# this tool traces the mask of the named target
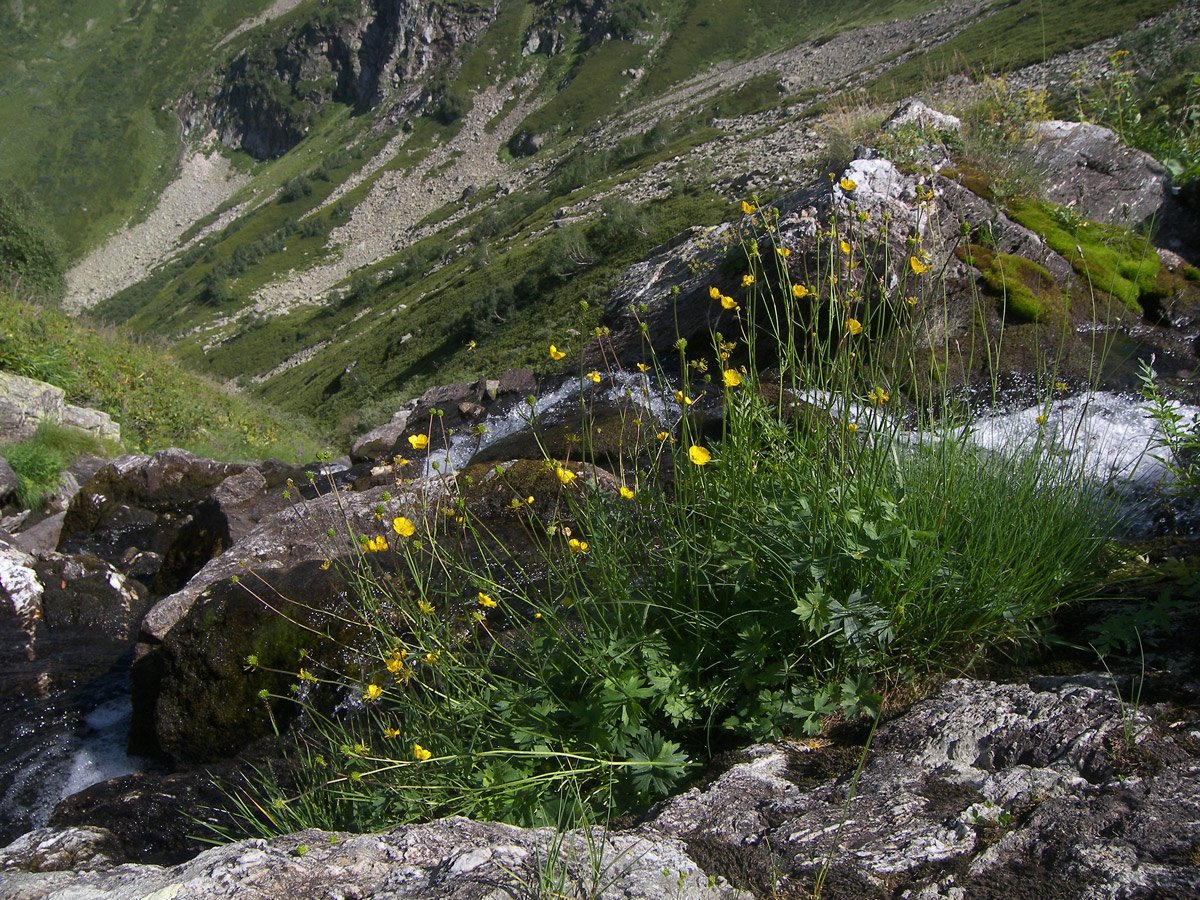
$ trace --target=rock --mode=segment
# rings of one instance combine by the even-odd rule
[[[1076,122],[1050,121],[1036,125],[1034,165],[1045,174],[1044,193],[1049,202],[1072,207],[1082,216],[1095,221],[1132,227],[1158,217],[1171,186],[1170,173],[1150,155],[1123,145],[1113,132],[1100,126]]]
[[[100,439],[120,443],[120,427],[108,414],[101,411],[71,404],[64,404],[61,424],[91,433]]]
[[[85,483],[107,464],[107,460],[91,455],[84,455],[75,460],[68,468],[61,473],[58,487],[48,501],[47,505],[49,509],[64,513],[71,501]]]
[[[6,459],[0,456],[0,507],[3,507],[14,500],[19,483],[15,474],[9,465]]]
[[[0,853],[0,884],[4,881],[8,871],[18,866],[28,872],[88,872],[110,868],[114,860],[121,858],[118,842],[113,834],[102,828],[82,827],[67,829],[36,829],[17,839]]]
[[[70,855],[52,853],[50,848],[63,845],[90,846],[89,839],[69,832],[38,832],[0,852],[0,873],[11,896],[27,900],[103,895],[203,900],[291,900],[296,897],[386,897],[404,900],[444,897],[459,900],[483,900],[535,896],[548,887],[564,896],[586,896],[600,900],[732,900],[749,897],[718,878],[713,880],[688,857],[681,842],[601,830],[560,835],[551,828],[525,829],[454,818],[362,836],[309,831],[269,841],[251,840],[213,849],[174,869],[140,865],[109,869],[70,870]]]
[[[33,435],[41,421],[48,420],[56,424],[62,421],[64,390],[47,383],[0,371],[0,444],[23,441]]]
[[[1076,900],[1198,896],[1200,877],[1192,857],[1200,835],[1200,724],[1177,706],[1142,708],[1122,703],[1105,674],[1010,684],[956,680],[879,728],[865,752],[866,729],[850,730],[846,744],[825,738],[756,746],[737,752],[712,779],[654,807],[633,830],[551,831],[448,819],[361,836],[310,831],[266,841],[245,841],[208,851],[172,870],[150,865],[116,865],[107,831],[80,837],[74,829],[37,831],[0,851],[0,878],[11,896],[48,899],[123,891],[115,896],[229,897],[354,896],[494,898],[520,896],[537,889],[539,873],[554,872],[558,892],[574,897],[577,888],[596,898],[808,896],[819,876],[828,897],[882,896],[933,899],[1043,896]],[[51,848],[99,843],[105,852],[65,854]]]
[[[350,458],[355,463],[379,460],[392,450],[404,430],[412,411],[409,407],[396,412],[388,422],[368,432],[356,440],[352,447]]]
[[[15,544],[28,554],[49,553],[56,549],[59,541],[63,522],[65,518],[65,512],[60,512],[38,521],[15,536]]]
[[[929,107],[919,100],[913,99],[902,103],[883,123],[881,128],[893,131],[907,125],[915,125],[924,130],[932,130],[946,132],[961,132],[962,123],[958,117],[940,112]]]
[[[51,631],[61,628],[85,631],[99,639],[130,645],[136,637],[143,617],[150,606],[149,591],[139,582],[128,578],[111,565],[95,557],[79,555],[69,557],[54,553],[42,555],[35,566],[39,581],[45,586],[41,601],[43,621]]]

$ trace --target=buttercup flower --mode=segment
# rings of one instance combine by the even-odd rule
[[[424,599],[420,599],[418,602],[418,608],[421,613],[428,615],[433,615],[435,610],[433,605],[428,601]]]
[[[438,649],[426,654],[423,658],[424,662],[431,665],[436,664],[440,658],[440,649]]]
[[[753,285],[755,280],[753,274],[744,274],[741,280],[741,284],[743,288],[749,287]]]
[[[478,605],[485,608],[494,608],[498,605],[491,597],[479,591],[478,596]]]
[[[385,664],[388,672],[394,675],[398,674],[403,670],[408,651],[405,649],[399,649],[394,651]]]
[[[598,371],[593,371],[588,373],[585,377],[595,383],[600,383],[601,377]]]
[[[756,207],[746,201],[742,201],[741,208],[744,214],[749,215],[753,214],[756,210]]]
[[[847,432],[854,434],[857,430],[857,424],[852,422],[847,425]]]
[[[386,727],[383,732],[384,737],[387,739],[394,739],[400,736],[400,730],[394,727]]]
[[[632,499],[635,495],[633,490],[625,486],[621,486],[619,490],[620,496],[625,499]]]
[[[810,291],[806,286],[801,284],[797,284],[792,286],[792,292],[795,299],[802,299],[810,295]]]
[[[711,453],[705,448],[698,445],[692,445],[689,449],[688,454],[690,461],[697,466],[702,466],[711,461]]]
[[[716,300],[720,300],[722,296],[720,291],[714,286],[710,285],[709,290],[709,294],[711,299]]]
[[[657,440],[662,441],[667,441],[673,439],[670,433],[666,431],[661,431],[656,434]]]
[[[366,550],[369,552],[379,552],[387,550],[389,546],[387,541],[382,535],[368,540],[366,544]]]
[[[877,405],[882,405],[890,400],[890,396],[887,391],[880,387],[875,387],[868,395],[868,400],[869,400]]]
[[[724,384],[728,387],[736,387],[741,385],[741,375],[735,370],[728,369],[723,372]]]
[[[562,485],[569,485],[577,477],[575,473],[571,472],[560,466],[556,470],[556,474]]]
[[[840,241],[840,248],[842,253],[848,255],[851,253],[851,246],[849,242],[844,239]]]
[[[573,538],[569,540],[568,545],[571,551],[576,554],[580,554],[588,552],[589,547],[587,542]]]
[[[1038,425],[1044,424],[1046,418],[1046,414],[1038,414],[1036,417],[1036,421]]]
[[[413,747],[413,756],[416,761],[423,762],[429,760],[432,756],[432,752],[422,747],[419,743],[415,743]]]
[[[910,256],[909,265],[914,274],[920,275],[928,272],[931,268],[930,264],[922,261],[921,259],[914,255]]]
[[[846,318],[845,326],[850,335],[856,336],[862,333],[862,325],[855,318]]]
[[[786,248],[776,248],[776,253],[783,258],[788,258],[791,254],[790,249]]]
[[[428,436],[423,434],[417,434],[409,436],[408,441],[414,450],[421,450],[426,448],[429,442]]]
[[[551,344],[549,347],[549,355],[552,360],[561,360],[566,356],[565,352],[559,351],[555,345]]]
[[[720,300],[722,307],[728,310],[735,310],[739,309],[739,305],[730,297],[721,295]]]
[[[377,700],[382,696],[383,692],[382,688],[378,685],[372,684],[367,687],[362,699],[369,702],[373,702]]]
[[[857,188],[857,184],[851,178],[843,177],[838,183],[842,190],[848,192],[853,191]]]
[[[646,364],[642,363],[636,363],[637,367],[639,371],[644,373],[650,371],[650,366]]]
[[[691,398],[687,396],[681,391],[674,392],[676,402],[684,406],[690,406],[693,402]]]
[[[415,527],[411,521],[404,517],[397,517],[393,519],[392,527],[395,533],[403,537],[411,537],[415,532]]]

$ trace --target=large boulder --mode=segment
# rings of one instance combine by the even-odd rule
[[[11,468],[6,459],[0,456],[0,507],[4,506],[15,499],[16,492],[19,485],[17,477]]]
[[[43,382],[6,372],[0,371],[0,444],[25,440],[33,435],[41,421],[48,420],[56,424],[62,421],[64,402],[64,393],[62,389]]]

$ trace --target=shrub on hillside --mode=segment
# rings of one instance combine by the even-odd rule
[[[60,242],[45,220],[44,214],[36,200],[12,181],[0,181],[0,282],[20,282],[26,290],[32,290],[57,299],[61,298],[66,286]]]

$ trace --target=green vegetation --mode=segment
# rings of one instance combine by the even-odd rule
[[[930,292],[930,278],[916,266],[865,321],[817,314],[805,286],[793,284],[776,245],[773,212],[756,211],[730,261],[744,274],[736,333],[632,373],[619,428],[625,437],[613,482],[597,477],[586,461],[601,435],[581,434],[579,457],[472,471],[424,485],[397,468],[397,497],[384,495],[372,534],[329,530],[329,556],[344,565],[359,615],[330,624],[331,651],[300,655],[293,695],[263,698],[271,703],[299,702],[309,714],[284,781],[265,771],[256,782],[229,787],[247,830],[267,834],[309,827],[360,830],[454,814],[560,826],[634,812],[675,789],[714,755],[731,746],[819,730],[830,716],[877,715],[887,694],[909,682],[1035,641],[1044,615],[1087,590],[1098,573],[1111,512],[1106,502],[1044,437],[1006,454],[977,452],[950,418],[945,394],[902,396],[883,358],[914,362],[906,296]],[[854,275],[835,222],[825,269],[811,275],[831,309],[845,308]],[[704,392],[719,400],[725,410],[721,435],[703,435],[688,409]],[[580,372],[580,405],[584,419],[606,374]],[[848,238],[870,260],[870,238],[861,221]],[[356,699],[330,717],[330,696]],[[484,514],[481,493],[507,512]],[[672,404],[667,374],[680,378]]]
[[[65,282],[60,243],[55,234],[45,225],[44,215],[36,203],[26,192],[13,182],[0,180],[0,286],[19,286],[23,290],[36,293],[52,299],[59,299],[65,290]]]
[[[21,300],[8,292],[0,292],[0,369],[47,381],[63,389],[68,402],[105,411],[121,425],[123,440],[131,450],[149,450],[175,445],[217,459],[253,459],[271,456],[312,459],[321,443],[301,417],[289,415],[287,420],[261,405],[231,396],[216,385],[182,371],[164,350],[134,344],[113,334],[92,329],[53,310]]]
[[[1006,321],[1046,323],[1051,318],[1063,319],[1067,310],[1066,300],[1058,289],[1051,274],[1043,267],[1023,257],[994,252],[978,245],[972,245],[959,255],[981,271],[984,283],[997,300],[998,306]]]
[[[1132,29],[1142,20],[1165,12],[1176,5],[1175,0],[1115,0],[1105,6],[1104,15],[1096,15],[1096,7],[1088,0],[1065,0],[1047,4],[1039,0],[1018,0],[1014,2],[994,4],[979,21],[926,51],[876,77],[865,88],[870,95],[881,100],[896,100],[918,92],[928,84],[955,74],[1004,73],[1047,60],[1052,55],[1080,47]]]
[[[1118,226],[1108,226],[1082,219],[1070,210],[1032,201],[1018,201],[1010,204],[1009,213],[1014,220],[1044,237],[1048,245],[1067,260],[1085,283],[1087,291],[1101,291],[1116,297],[1128,308],[1140,313],[1139,297],[1157,290],[1154,282],[1160,266],[1158,254],[1145,237]]]
[[[83,0],[66,5],[6,4],[0,10],[0,30],[6,37],[0,53],[0,120],[0,177],[17,178],[41,203],[71,256],[76,256],[142,209],[171,177],[179,148],[174,103],[212,62],[214,44],[238,24],[269,6],[269,0],[207,0],[178,4],[155,4],[134,0]]]
[[[17,500],[22,507],[37,510],[43,507],[46,501],[58,488],[60,474],[81,456],[90,454],[105,457],[115,456],[120,448],[78,429],[62,427],[44,420],[30,439],[0,447],[0,455],[6,459],[18,479]]]

